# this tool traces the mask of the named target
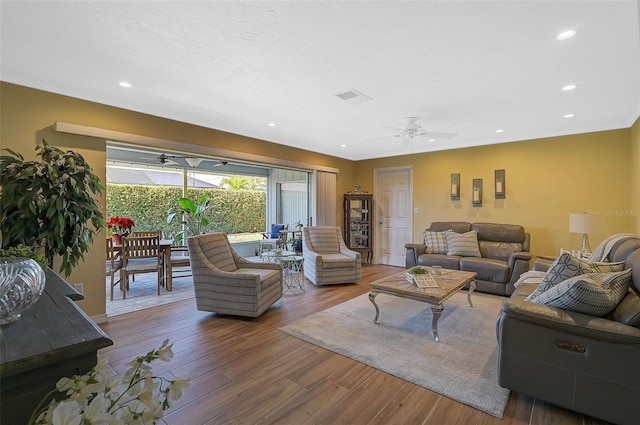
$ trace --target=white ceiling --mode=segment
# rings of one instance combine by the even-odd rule
[[[5,81],[354,160],[630,127],[640,114],[640,7],[638,1],[219,1],[200,2],[74,1],[37,2],[3,0],[0,4],[1,44],[0,78]],[[458,133],[454,139],[431,142],[417,137],[403,147],[391,126],[400,127],[412,115],[426,131]],[[335,95],[355,88],[374,100],[353,106]],[[578,35],[566,41],[555,40],[557,33],[574,28]],[[561,88],[570,82],[578,87],[566,93]],[[134,85],[128,89],[117,86],[122,79]]]

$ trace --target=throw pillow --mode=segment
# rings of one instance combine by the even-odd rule
[[[448,251],[446,236],[446,232],[436,232],[424,230],[423,235],[423,239],[426,246],[426,254],[442,254],[446,255]]]
[[[533,301],[540,295],[559,283],[576,276],[588,273],[601,273],[622,271],[624,268],[624,262],[612,263],[600,262],[590,263],[574,257],[567,253],[562,253],[552,264],[549,268],[546,274],[535,291],[528,296],[524,301]]]
[[[536,298],[533,302],[571,311],[602,317],[611,312],[625,296],[631,283],[632,270],[628,269],[619,272],[607,273],[591,273],[579,275],[566,280],[554,286]]]
[[[477,230],[474,230],[461,234],[454,232],[445,232],[448,249],[447,255],[452,255],[474,257],[481,257],[478,245],[477,236]]]
[[[271,233],[270,238],[274,239],[278,239],[280,235],[279,234],[280,231],[284,229],[284,225],[272,225],[271,228]]]

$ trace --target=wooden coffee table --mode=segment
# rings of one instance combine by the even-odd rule
[[[477,274],[473,272],[468,272],[456,270],[441,269],[440,273],[433,276],[439,288],[420,288],[415,283],[411,283],[406,280],[406,270],[371,283],[372,290],[368,296],[377,311],[373,322],[376,323],[379,317],[379,308],[375,301],[376,296],[380,294],[386,294],[415,300],[428,303],[431,307],[433,313],[432,324],[432,329],[435,341],[439,341],[437,326],[438,321],[444,309],[444,302],[468,284],[470,284],[470,288],[467,294],[468,303],[472,308],[471,294],[475,289],[476,285],[474,280]],[[423,267],[427,272],[431,272],[430,267]]]

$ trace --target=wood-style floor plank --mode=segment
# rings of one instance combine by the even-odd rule
[[[302,295],[284,297],[259,318],[238,318],[197,311],[194,300],[190,299],[113,317],[101,326],[115,344],[100,351],[115,372],[122,373],[133,358],[157,347],[168,337],[173,343],[174,359],[169,363],[156,362],[154,372],[168,376],[191,377],[192,383],[178,403],[166,411],[162,423],[168,425],[233,424],[294,425],[313,424],[336,425],[438,425],[447,424],[506,425],[550,425],[581,424],[605,425],[602,421],[580,415],[521,394],[512,393],[502,420],[368,366],[280,332],[280,327],[313,313],[321,311],[369,291],[369,282],[398,272],[401,268],[376,265],[363,265],[361,281],[357,284],[316,287],[307,281]]]

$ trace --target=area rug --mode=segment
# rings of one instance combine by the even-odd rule
[[[439,342],[434,341],[431,328],[432,312],[428,304],[407,299],[381,294],[377,296],[376,301],[380,308],[380,316],[377,324],[373,323],[375,309],[365,294],[323,311],[313,314],[281,328],[286,333],[393,375],[480,410],[498,418],[502,418],[509,396],[509,390],[501,388],[497,382],[497,344],[495,326],[502,299],[487,294],[476,294],[472,296],[473,308],[467,304],[466,292],[456,294],[445,303],[445,309],[438,323]]]

